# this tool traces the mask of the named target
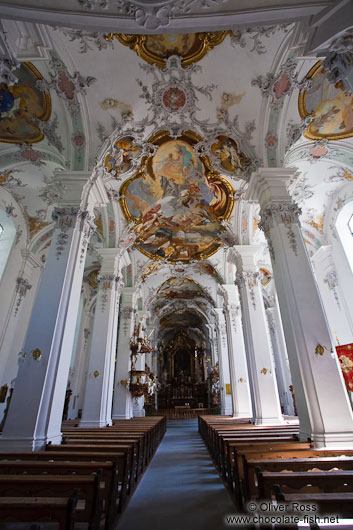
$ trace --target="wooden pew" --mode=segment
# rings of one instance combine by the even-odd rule
[[[235,436],[229,437],[227,436],[222,439],[222,443],[219,448],[218,466],[226,481],[231,469],[230,465],[232,457],[232,452],[234,447],[244,446],[244,444],[249,447],[260,444],[268,444],[270,447],[277,443],[301,444],[304,442],[298,442],[296,438],[291,435],[265,434],[260,434],[256,436],[239,437]]]
[[[308,472],[304,471],[296,472],[274,472],[262,471],[257,467],[258,495],[258,499],[272,499],[273,491],[274,486],[278,484],[283,493],[298,493],[298,489],[302,493],[316,493],[320,492],[331,493],[353,492],[353,470],[337,471],[324,471]]]
[[[293,471],[309,471],[313,469],[319,469],[328,471],[335,468],[342,470],[353,470],[353,457],[346,457],[338,456],[330,457],[292,458],[284,458],[280,460],[272,459],[246,459],[242,454],[243,460],[244,480],[242,484],[242,490],[243,500],[247,501],[256,496],[258,491],[256,469],[261,469],[261,471],[280,472],[288,470]]]
[[[72,462],[62,461],[32,460],[29,459],[25,460],[0,460],[0,474],[7,474],[30,475],[41,474],[52,475],[93,474],[99,472],[100,476],[100,493],[102,498],[103,504],[102,508],[105,515],[105,529],[110,528],[116,517],[119,507],[119,496],[118,473],[117,467],[115,462]]]
[[[274,462],[291,459],[306,459],[341,456],[343,451],[337,450],[318,450],[307,448],[298,448],[272,447],[272,449],[259,447],[258,449],[254,448],[246,449],[248,448],[240,449],[239,447],[235,453],[234,476],[234,489],[236,502],[241,509],[243,502],[243,496],[252,487],[246,482],[249,476],[247,473],[247,464],[248,460],[253,460],[262,461],[270,460]],[[349,457],[353,457],[353,450],[343,450]],[[261,464],[258,466],[261,468]]]
[[[109,454],[98,452],[89,452],[67,451],[63,452],[53,451],[37,451],[29,453],[4,453],[0,454],[0,462],[6,463],[10,461],[41,461],[46,462],[50,465],[51,461],[57,463],[61,463],[69,465],[82,463],[91,464],[98,470],[104,463],[108,463],[108,466],[112,461],[115,466],[117,477],[115,483],[115,487],[117,491],[117,511],[120,513],[125,506],[128,494],[128,480],[126,454],[119,452],[109,452]]]
[[[0,521],[4,523],[40,523],[57,522],[59,525],[59,530],[74,530],[75,517],[77,504],[77,498],[72,496],[67,498],[43,497],[0,497]]]
[[[84,503],[84,507],[76,512],[76,521],[81,522],[88,523],[89,530],[99,530],[102,510],[102,500],[100,494],[100,477],[98,473],[94,475],[30,475],[0,474],[0,497],[52,497],[57,498],[64,497],[77,496],[79,504]]]
[[[273,491],[277,502],[283,503],[287,503],[291,505],[294,503],[303,504],[313,504],[317,505],[317,512],[320,516],[328,514],[329,515],[333,514],[342,517],[352,517],[353,493],[351,492],[335,493],[300,493],[286,494],[282,493],[279,485],[275,485]]]
[[[52,453],[68,453],[72,452],[85,453],[105,453],[106,460],[109,460],[110,454],[116,452],[123,452],[127,463],[127,467],[126,471],[127,477],[127,493],[129,494],[132,492],[134,485],[136,459],[134,457],[134,448],[133,444],[116,443],[112,444],[85,444],[82,443],[78,444],[74,444],[70,445],[66,444],[60,445],[56,445],[52,444],[47,446],[48,450]]]
[[[254,455],[258,453],[266,452],[266,453],[286,451],[297,451],[310,450],[310,444],[305,442],[270,440],[272,441],[265,440],[264,442],[260,437],[258,440],[246,443],[229,442],[227,450],[227,460],[225,465],[227,466],[227,481],[232,491],[235,482],[243,480],[244,474],[241,455],[250,453]]]
[[[127,497],[153,455],[166,430],[166,421],[164,417],[154,417],[119,421],[113,426],[104,428],[82,429],[75,426],[76,422],[67,422],[63,423],[64,442],[61,446],[49,445],[46,451],[38,451],[31,453],[8,453],[0,454],[0,475],[8,490],[14,494],[19,481],[28,488],[30,483],[34,495],[44,480],[50,485],[50,497],[56,488],[56,499],[62,513],[69,496],[59,491],[65,483],[78,482],[82,476],[94,481],[99,471],[102,475],[99,481],[99,508],[105,516],[105,529],[109,530],[113,526],[115,517],[124,507]],[[98,528],[98,522],[93,518],[89,524],[92,529]],[[65,527],[62,521],[60,530],[71,530],[70,526]],[[89,505],[93,506],[94,502],[85,502],[85,511]],[[10,510],[3,502],[3,513]],[[47,495],[42,502],[43,506],[52,501],[46,501]],[[80,509],[80,519],[87,518]],[[24,495],[21,495],[24,505],[26,505]],[[14,506],[16,501],[11,500],[10,504]],[[54,487],[53,481],[60,484]],[[9,484],[13,489],[9,490]]]
[[[63,444],[73,445],[76,444],[96,444],[94,443],[103,444],[115,444],[115,442],[120,442],[127,443],[131,442],[136,443],[137,449],[136,457],[137,461],[135,479],[137,482],[139,475],[143,472],[148,461],[147,445],[145,442],[145,435],[143,434],[110,433],[106,433],[91,433],[90,434],[82,433],[65,434],[63,438]]]

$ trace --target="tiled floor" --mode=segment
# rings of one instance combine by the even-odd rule
[[[219,530],[223,528],[229,528],[224,522],[224,516],[235,513],[235,507],[212,462],[205,446],[197,430],[197,419],[187,421],[172,421],[168,422],[167,432],[152,461],[137,488],[125,512],[118,523],[116,530]]]

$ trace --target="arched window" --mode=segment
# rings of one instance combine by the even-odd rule
[[[9,218],[5,211],[0,209],[0,281],[1,279],[9,256],[16,236],[16,228],[14,223],[11,218]]]

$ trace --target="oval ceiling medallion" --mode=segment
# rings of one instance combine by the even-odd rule
[[[172,139],[167,132],[160,132],[148,141],[158,146],[155,155],[144,158],[140,169],[134,176],[124,182],[120,190],[120,203],[124,214],[128,221],[134,223],[134,228],[137,238],[135,244],[138,249],[152,259],[166,259],[170,261],[198,259],[204,259],[216,252],[222,243],[223,228],[222,221],[229,219],[234,206],[233,189],[229,182],[211,167],[207,156],[197,156],[192,146],[201,139],[191,132],[185,132],[177,139]]]
[[[12,86],[2,82],[0,88],[0,141],[8,143],[25,143],[29,144],[41,141],[44,137],[41,127],[41,122],[49,120],[51,112],[51,99],[50,94],[37,88],[37,81],[44,79],[31,62],[24,62],[16,72],[19,81]]]
[[[304,133],[304,136],[313,140],[325,138],[329,140],[335,140],[348,138],[353,136],[353,96],[345,91],[341,82],[335,83],[330,83],[322,67],[322,61],[320,61],[311,68],[306,77],[312,80],[312,85],[310,89],[301,91],[299,95],[298,105],[301,118],[304,119],[310,116],[312,120]]]

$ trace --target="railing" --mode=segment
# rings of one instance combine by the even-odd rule
[[[174,409],[158,409],[155,413],[155,415],[161,415],[165,416],[168,420],[177,419],[194,419],[201,415],[210,415],[215,414],[215,408],[176,408]]]

